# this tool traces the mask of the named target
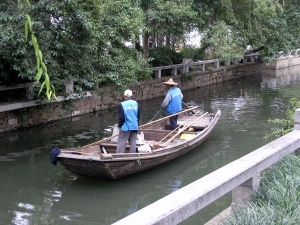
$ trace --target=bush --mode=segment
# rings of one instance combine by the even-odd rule
[[[153,67],[163,66],[177,64],[181,64],[183,59],[184,58],[182,54],[176,52],[167,47],[158,47],[160,48],[155,48],[150,50],[149,53],[149,57],[153,59],[150,61],[150,65]]]
[[[204,60],[205,56],[205,51],[203,49],[199,48],[185,48],[181,50],[180,53],[185,58],[191,58],[191,57],[195,60]]]

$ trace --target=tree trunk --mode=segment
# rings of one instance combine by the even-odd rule
[[[144,59],[148,59],[149,57],[149,48],[148,44],[149,38],[149,33],[147,32],[145,32],[143,36],[143,47]]]
[[[135,49],[139,51],[141,51],[141,46],[139,42],[135,42]]]
[[[170,49],[170,37],[168,36],[166,36],[166,47],[169,47]]]

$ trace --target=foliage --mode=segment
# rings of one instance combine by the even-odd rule
[[[180,52],[181,55],[185,58],[193,58],[195,60],[204,60],[205,56],[205,51],[203,49],[199,48],[183,48]]]
[[[300,41],[299,37],[300,31],[299,27],[300,23],[300,4],[292,0],[286,0],[281,2],[285,3],[281,7],[276,10],[276,16],[270,16],[267,26],[269,28],[267,33],[264,33],[265,36],[263,45],[265,45],[265,50],[261,52],[265,62],[271,62],[276,60],[280,55],[284,54],[288,54],[296,49],[300,48]]]
[[[264,137],[267,139],[271,139],[280,137],[292,131],[294,127],[294,114],[296,109],[299,108],[300,108],[300,99],[294,98],[293,98],[289,101],[289,105],[287,111],[286,109],[286,113],[287,119],[269,119],[268,122],[271,123],[282,126],[280,127],[282,128],[273,128],[270,134],[268,134]]]
[[[201,17],[202,19],[198,21],[197,26],[200,31],[203,35],[203,41],[207,44],[212,45],[214,51],[215,57],[221,57],[223,61],[227,61],[233,58],[240,59],[243,53],[243,50],[247,48],[254,49],[264,46],[263,52],[261,51],[264,61],[269,62],[276,60],[280,56],[281,52],[287,53],[300,47],[300,33],[299,26],[300,4],[292,0],[250,0],[230,0],[218,1],[200,0],[195,2],[195,10],[201,8],[202,12]],[[206,23],[201,22],[206,20]]]
[[[194,80],[194,76],[193,75],[188,73],[184,73],[181,77],[181,82],[192,81]]]
[[[197,12],[193,8],[194,0],[183,0],[179,1],[165,0],[141,0],[141,7],[145,15],[146,26],[147,30],[152,36],[154,40],[156,47],[169,46],[174,46],[178,43],[184,40],[185,33],[193,29],[193,21],[197,16]]]
[[[300,197],[300,157],[295,155],[290,154],[277,164],[269,168],[264,172],[260,182],[260,188],[254,197],[253,202],[246,206],[235,206],[233,213],[221,222],[222,225],[250,225],[257,224],[255,225],[276,224],[300,224],[300,219],[299,215],[300,211],[299,205]]]
[[[152,60],[150,62],[151,66],[154,67],[169,65],[176,64],[181,64],[183,59],[183,58],[182,54],[171,50],[170,48],[166,47],[159,47],[161,48],[156,48],[152,49],[149,51],[149,55]]]
[[[53,86],[59,91],[67,81],[74,81],[76,90],[95,89],[102,82],[108,82],[122,89],[139,80],[150,78],[150,73],[147,69],[148,64],[135,49],[129,49],[123,44],[123,40],[135,39],[139,38],[140,29],[143,29],[143,13],[134,1],[121,0],[117,1],[95,0],[70,0],[66,2],[55,2],[47,0],[33,1],[30,8],[18,5],[15,1],[1,2],[0,22],[1,26],[0,45],[1,64],[6,66],[0,69],[10,68],[5,72],[14,71],[21,77],[36,81],[36,61],[32,48],[34,42],[27,43],[24,34],[24,21],[27,14],[32,15],[32,27],[39,43],[40,50],[44,53],[42,57]],[[48,78],[41,80],[42,84]]]
[[[43,74],[44,80],[41,84],[39,92],[39,95],[44,88],[46,88],[45,93],[48,99],[51,99],[52,97],[56,98],[55,94],[55,90],[53,86],[53,85],[50,84],[50,80],[46,65],[43,59],[42,51],[40,50],[37,39],[35,35],[33,30],[33,26],[30,15],[27,14],[26,16],[25,29],[25,33],[26,41],[28,41],[28,35],[31,34],[31,41],[33,45],[35,53],[36,59],[36,63],[37,73],[35,77],[35,82],[40,82]],[[29,7],[31,5],[30,4],[29,0],[25,0]]]
[[[150,78],[149,64],[136,49],[128,49],[124,44],[125,40],[140,43],[140,36],[152,36],[153,48],[150,53],[151,66],[158,66],[181,62],[182,55],[160,50],[164,46],[171,51],[177,45],[185,45],[185,35],[196,28],[202,34],[202,47],[210,46],[213,51],[214,57],[226,62],[233,58],[241,59],[246,48],[254,49],[264,46],[261,53],[265,62],[275,61],[282,53],[286,54],[300,47],[300,4],[294,0],[224,0],[220,1],[204,0],[184,0],[180,1],[164,0],[70,0],[61,2],[46,0],[31,0],[31,8],[24,4],[18,4],[17,0],[9,1],[5,0],[0,2],[0,82],[12,83],[15,77],[31,80],[39,80],[40,87],[46,84],[47,89],[46,93],[47,97],[51,91],[50,81],[56,91],[60,91],[66,81],[74,81],[76,90],[80,91],[84,89],[97,89],[99,84],[111,84],[123,89],[137,81]],[[194,59],[202,59],[203,49],[198,54],[194,53]],[[143,46],[145,56],[148,51],[147,46]],[[31,41],[26,41],[26,35],[31,36]],[[19,0],[20,2],[29,3],[29,0]],[[25,29],[24,35],[24,23],[28,24]],[[188,50],[182,53],[187,54]]]
[[[207,32],[210,33],[205,37],[205,42],[210,43],[211,48],[215,55],[216,55],[215,58],[219,58],[223,61],[228,61],[233,58],[242,58],[243,56],[243,51],[244,47],[243,44],[239,43],[239,39],[234,35],[236,35],[233,31],[232,33],[233,28],[232,27],[227,25],[224,21],[221,21],[216,23],[214,27],[213,25],[209,31]]]

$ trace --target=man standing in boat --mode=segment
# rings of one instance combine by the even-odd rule
[[[139,104],[135,101],[131,99],[132,97],[132,91],[130,90],[125,90],[124,95],[124,101],[119,104],[118,110],[119,118],[118,123],[119,131],[117,149],[117,153],[124,153],[125,151],[126,145],[128,140],[130,147],[130,153],[135,153],[136,151],[136,147],[137,133],[139,125],[140,115],[140,108]]]
[[[167,90],[168,90],[166,95],[162,103],[161,108],[166,108],[166,112],[169,116],[170,115],[174,114],[182,110],[182,103],[183,95],[181,91],[177,86],[178,84],[174,82],[172,78],[165,82],[163,82],[166,86]],[[178,125],[177,124],[178,115],[170,117],[170,126],[171,130],[175,130],[176,129]]]

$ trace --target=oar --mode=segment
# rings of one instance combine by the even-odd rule
[[[201,116],[190,123],[191,124],[186,125],[177,132],[177,134],[172,137],[166,142],[163,144],[163,147],[167,146],[176,136],[184,131],[190,126],[201,118],[207,114],[209,113],[207,112]]]
[[[160,122],[174,116],[182,114],[186,112],[188,112],[197,108],[199,107],[197,106],[195,106],[195,107],[184,110],[174,114],[170,115],[154,121],[140,126],[139,128],[143,128],[149,126],[158,122]]]
[[[99,141],[89,144],[85,146],[82,147],[86,147],[94,145],[99,144],[103,142],[111,139],[118,136],[120,134],[118,134],[102,139]]]
[[[71,151],[63,150],[59,153],[72,154],[87,155],[89,156],[94,155],[94,154],[82,152],[77,151],[73,150],[72,151],[70,150]]]
[[[192,110],[198,108],[198,106],[184,110],[179,112],[165,117],[151,122],[143,125],[139,126],[139,128],[143,128],[149,126],[153,124],[167,119],[168,118],[172,117],[173,116],[181,114]],[[89,144],[85,146],[82,147],[86,147],[102,143],[103,142],[111,139],[118,136],[118,135],[119,134],[108,137],[96,142]]]
[[[180,128],[184,127],[186,123],[187,123],[195,116],[196,116],[197,113],[187,119],[184,123],[185,124],[180,124],[184,126],[180,127],[182,126],[179,126],[171,132],[169,133],[163,138],[158,142],[158,144],[168,137],[169,136],[175,132],[177,132]]]

